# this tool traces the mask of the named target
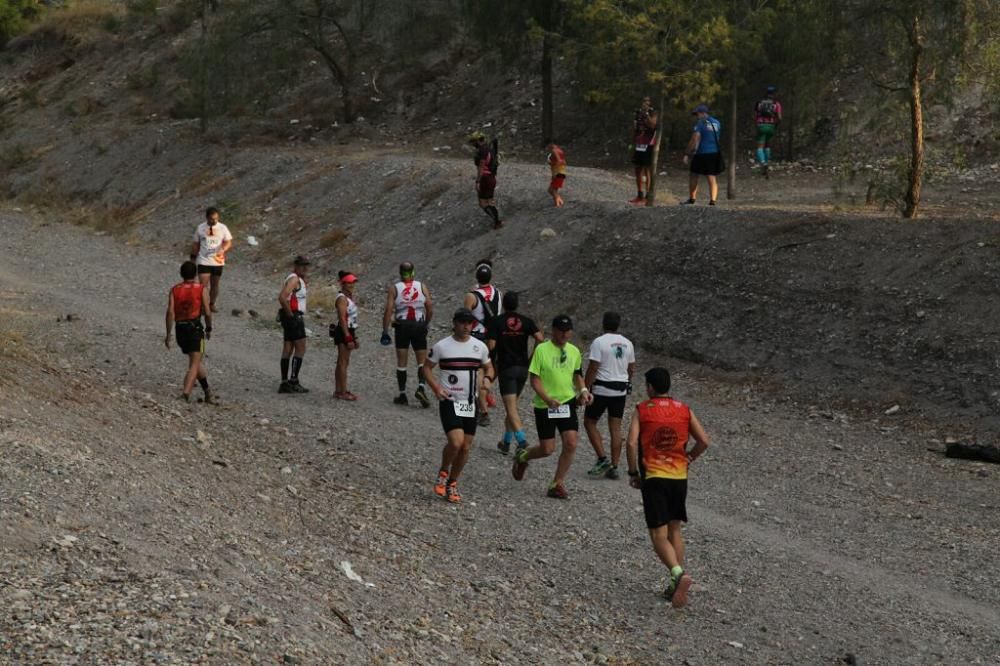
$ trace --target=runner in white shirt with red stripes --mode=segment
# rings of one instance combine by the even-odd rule
[[[415,269],[413,262],[405,261],[399,265],[400,281],[389,286],[383,316],[383,330],[380,342],[384,346],[392,345],[393,340],[389,333],[390,327],[394,329],[397,364],[396,375],[399,392],[393,403],[399,405],[408,405],[406,393],[408,352],[412,346],[417,363],[418,385],[414,395],[424,409],[431,405],[425,390],[425,381],[420,371],[427,357],[427,333],[433,310],[430,292],[425,283],[414,279]]]
[[[621,455],[623,442],[622,423],[627,397],[631,390],[631,381],[635,368],[635,356],[633,344],[618,332],[621,322],[620,313],[606,312],[603,316],[602,326],[604,334],[594,340],[591,346],[585,381],[593,396],[593,402],[585,409],[584,426],[597,457],[597,462],[587,473],[593,477],[605,476],[610,479],[619,479],[618,466]],[[611,460],[607,458],[598,424],[606,410],[608,414],[608,421],[611,443]]]
[[[453,316],[453,334],[437,342],[432,348],[423,368],[424,376],[434,394],[439,400],[440,419],[447,438],[435,487],[435,493],[453,503],[458,503],[461,499],[457,489],[458,480],[468,459],[477,427],[476,410],[476,399],[482,384],[492,384],[495,375],[486,343],[470,335],[476,319],[470,310],[461,307]],[[434,366],[440,367],[440,378],[434,376]]]

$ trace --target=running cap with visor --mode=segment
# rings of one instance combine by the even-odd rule
[[[573,323],[570,317],[564,314],[560,314],[553,319],[552,324],[553,329],[564,332],[573,330]]]
[[[699,113],[709,113],[709,107],[705,104],[700,104],[696,106],[692,112],[693,115],[697,115]]]
[[[454,312],[453,318],[453,322],[474,322],[478,321],[472,311],[466,308],[460,308]]]
[[[766,90],[767,94],[774,94],[777,90],[776,86],[772,85],[767,85]]]
[[[351,273],[347,273],[338,280],[343,284],[348,284],[357,282],[358,278],[355,274]]]
[[[309,266],[311,263],[308,258],[302,255],[300,255],[295,257],[293,264],[296,266]]]
[[[486,136],[480,131],[474,131],[468,135],[467,139],[469,143],[477,143],[481,141],[486,141]]]
[[[412,278],[415,272],[415,267],[413,263],[408,261],[403,261],[399,266],[399,273],[402,278]]]

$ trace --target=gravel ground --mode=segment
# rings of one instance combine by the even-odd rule
[[[716,442],[692,473],[688,554],[695,585],[689,608],[674,612],[657,594],[666,579],[647,542],[638,495],[623,482],[587,480],[590,453],[584,443],[571,477],[568,503],[543,497],[554,459],[533,465],[521,485],[509,478],[509,461],[493,450],[500,426],[482,431],[465,476],[463,505],[448,506],[430,493],[442,438],[434,411],[391,406],[393,358],[373,342],[362,347],[352,367],[352,387],[363,399],[354,405],[331,400],[334,352],[327,338],[314,338],[302,373],[308,396],[276,395],[279,333],[269,318],[231,317],[231,307],[270,313],[280,278],[245,264],[227,268],[221,313],[206,361],[224,406],[187,405],[174,400],[184,359],[162,348],[162,308],[178,262],[167,254],[74,228],[3,214],[0,277],[0,436],[5,464],[0,470],[0,522],[3,526],[0,600],[12,611],[0,618],[0,656],[11,663],[540,663],[835,664],[983,664],[1000,662],[1000,600],[994,566],[1000,533],[996,468],[941,458],[920,421],[877,419],[822,406],[792,403],[754,383],[724,381],[699,368],[675,363],[677,395],[691,402]],[[362,320],[374,342],[379,297],[371,292]],[[341,563],[348,561],[363,583],[347,578]],[[319,315],[310,328],[322,332],[328,322]],[[656,360],[647,350],[639,366]]]

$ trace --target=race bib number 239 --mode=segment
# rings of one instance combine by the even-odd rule
[[[454,409],[456,416],[464,418],[470,418],[475,417],[476,411],[475,403],[470,401],[453,401]]]

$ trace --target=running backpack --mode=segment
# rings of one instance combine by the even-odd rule
[[[498,145],[498,139],[494,138],[490,144],[490,153],[491,157],[489,165],[489,169],[492,174],[496,176],[500,160],[500,155]]]
[[[777,104],[774,99],[766,98],[758,102],[758,111],[759,115],[768,118],[776,118],[777,114]]]

